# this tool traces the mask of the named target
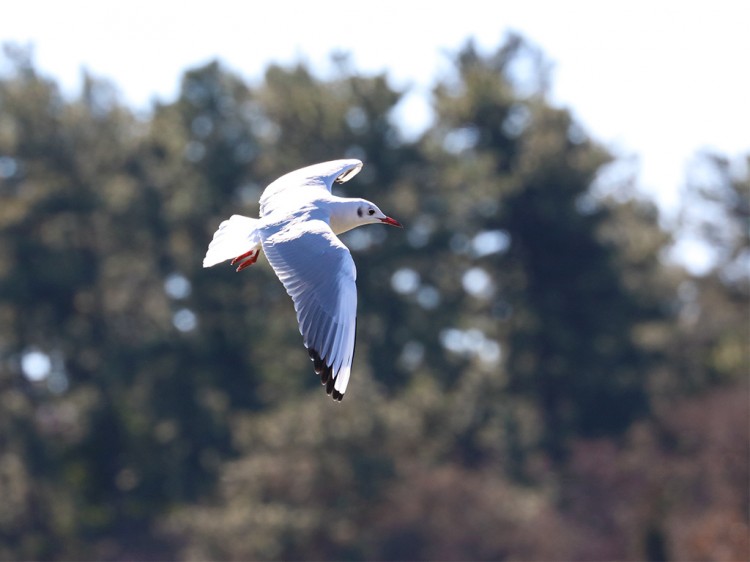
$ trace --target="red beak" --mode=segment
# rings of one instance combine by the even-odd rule
[[[383,223],[401,228],[403,228],[403,226],[396,220],[390,217],[386,217],[379,220]]]

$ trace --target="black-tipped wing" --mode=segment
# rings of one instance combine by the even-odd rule
[[[265,235],[262,242],[266,256],[293,301],[301,333],[317,373],[334,399],[341,400],[346,390],[350,375],[355,343],[357,298],[356,287],[356,268],[348,249],[334,234],[327,223],[321,220],[291,221],[272,234]]]

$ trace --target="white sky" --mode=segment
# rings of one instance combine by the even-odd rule
[[[509,28],[520,32],[543,50],[553,64],[553,101],[570,108],[589,133],[620,155],[637,155],[641,167],[640,186],[668,212],[674,211],[688,159],[702,148],[713,148],[733,157],[750,151],[750,4],[744,0],[519,1],[473,0],[444,3],[409,0],[366,2],[328,0],[259,2],[219,0],[131,0],[127,2],[68,0],[23,0],[0,7],[0,41],[34,45],[36,67],[57,80],[68,94],[78,92],[82,68],[113,81],[129,105],[146,109],[154,96],[169,102],[176,94],[180,75],[187,68],[218,58],[250,81],[259,80],[269,62],[288,63],[305,60],[322,76],[330,74],[329,54],[336,49],[351,53],[355,69],[362,72],[386,71],[398,87],[414,86],[414,94],[399,114],[406,129],[425,127],[430,115],[423,99],[436,79],[450,70],[448,54],[454,53],[472,36],[482,51],[494,51]]]

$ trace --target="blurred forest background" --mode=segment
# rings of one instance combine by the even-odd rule
[[[340,55],[338,79],[318,79],[305,65],[273,67],[251,85],[216,62],[185,72],[179,98],[140,116],[119,101],[116,86],[86,74],[78,99],[63,99],[55,82],[36,72],[29,50],[6,45],[0,85],[0,559],[7,560],[304,560],[748,560],[749,195],[749,175],[720,154],[697,154],[686,184],[681,222],[668,232],[634,178],[566,110],[549,104],[547,61],[519,36],[508,36],[492,55],[480,55],[470,43],[453,57],[455,74],[434,84],[435,123],[417,141],[404,141],[390,114],[404,93],[390,87],[387,75],[361,75]],[[352,382],[344,402],[335,405],[321,390],[299,336],[290,299],[265,262],[238,275],[228,266],[203,270],[201,260],[218,222],[235,212],[256,216],[260,192],[275,177],[303,165],[343,157],[360,157],[367,165],[340,193],[369,198],[407,227],[403,231],[369,226],[344,235],[359,268],[359,333]],[[716,262],[700,276],[666,258],[676,238],[687,234],[712,246]]]

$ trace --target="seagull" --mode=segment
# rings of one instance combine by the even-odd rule
[[[343,184],[360,172],[364,164],[358,159],[343,159],[315,164],[286,174],[268,185],[261,196],[259,219],[234,215],[220,224],[209,246],[202,267],[210,267],[230,259],[239,272],[255,263],[262,249],[293,302],[304,345],[326,391],[336,401],[342,400],[349,381],[355,345],[357,296],[356,285],[356,267],[349,251],[337,235],[363,225],[377,223],[401,227],[398,221],[386,215],[373,203],[364,199],[338,197],[331,193],[333,184]]]

